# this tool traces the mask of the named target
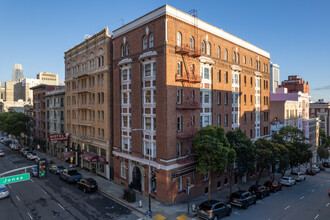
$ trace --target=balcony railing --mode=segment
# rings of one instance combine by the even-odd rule
[[[201,104],[195,101],[186,101],[188,102],[184,102],[180,104],[177,103],[177,109],[180,110],[190,110],[199,109],[201,108]]]
[[[183,46],[176,46],[175,51],[177,54],[186,55],[193,57],[199,57],[201,56],[201,52],[200,51],[193,48],[191,48],[187,45]]]

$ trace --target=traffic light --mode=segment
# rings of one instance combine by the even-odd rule
[[[38,163],[37,169],[38,171],[38,176],[39,178],[45,176],[46,174],[47,168],[48,162],[47,164],[47,159],[43,158],[39,160]]]
[[[152,184],[152,192],[155,192],[156,190],[156,177],[155,173],[152,173],[151,184],[152,182],[151,186]]]
[[[186,179],[187,183],[188,188],[189,187],[191,183],[190,182],[190,178],[189,177]]]

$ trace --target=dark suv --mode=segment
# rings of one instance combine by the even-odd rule
[[[249,189],[250,192],[256,195],[257,198],[262,199],[266,196],[269,196],[270,194],[270,189],[268,187],[259,185],[252,185]]]
[[[215,220],[219,219],[224,216],[229,216],[232,210],[231,211],[231,206],[223,202],[215,200],[211,200],[209,201],[205,201],[198,206],[197,209],[197,216],[204,219],[211,220]]]
[[[266,181],[264,184],[264,186],[269,188],[270,190],[271,191],[275,193],[276,192],[280,190],[281,190],[281,185],[282,187],[281,183],[280,183],[276,181],[271,182],[273,181]]]
[[[241,207],[247,209],[249,205],[254,204],[256,204],[256,200],[257,200],[256,196],[248,191],[240,190],[237,191],[231,194],[230,199],[230,204]]]

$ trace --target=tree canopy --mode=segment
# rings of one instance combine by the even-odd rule
[[[28,120],[28,118],[25,114],[21,113],[11,112],[5,113],[1,113],[0,116],[0,129],[4,131],[9,134],[13,135],[16,137],[20,137],[21,134],[27,131],[27,126],[26,124]]]

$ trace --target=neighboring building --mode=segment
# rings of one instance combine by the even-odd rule
[[[112,146],[112,97],[112,88],[111,57],[110,51],[112,46],[111,37],[108,33],[108,28],[105,29],[86,39],[81,43],[65,52],[65,67],[66,71],[65,78],[65,85],[66,89],[65,96],[65,112],[66,130],[70,135],[70,150],[74,151],[76,165],[83,167],[104,177],[110,179],[110,170],[113,162],[110,158]]]
[[[324,99],[320,99],[316,102],[312,103],[310,103],[310,113],[309,113],[311,118],[317,117],[320,121],[319,124],[319,128],[325,131],[327,136],[330,136],[329,122],[330,114],[330,102],[325,102]]]
[[[281,120],[285,120],[288,118],[293,117],[295,122],[296,122],[296,116],[298,119],[298,124],[296,125],[300,130],[304,131],[306,137],[308,138],[309,136],[309,102],[310,96],[306,93],[299,92],[295,93],[288,93],[287,88],[277,88],[275,93],[271,93],[270,96],[271,108],[271,112],[270,114],[272,115],[271,119],[274,123],[275,118],[278,117],[283,118],[285,114],[285,118]],[[294,107],[288,107],[290,106],[292,102],[288,102],[288,105],[284,106],[286,107],[281,109],[286,111],[284,112],[277,112],[277,109],[272,108],[280,104],[275,104],[277,103],[285,103],[288,101],[294,101],[298,103],[298,111],[296,112],[297,109],[295,104]],[[284,126],[289,124],[285,124],[282,126]],[[274,127],[272,128],[276,129],[278,128]],[[275,131],[277,130],[272,130]]]
[[[46,152],[46,137],[47,139],[46,132],[46,101],[45,96],[46,92],[56,89],[56,86],[52,86],[43,84],[31,88],[29,89],[33,90],[33,120],[34,118],[33,125],[33,134],[34,138],[33,143],[33,147],[44,152]]]
[[[67,142],[58,142],[54,143],[49,141],[49,134],[65,134],[65,90],[64,86],[62,87],[57,87],[56,89],[46,92],[45,96],[46,102],[46,118],[47,122],[46,125],[47,149],[47,153],[53,156],[60,156],[62,152],[67,152]]]
[[[37,79],[41,80],[40,81],[40,84],[55,85],[59,85],[59,83],[58,74],[54,74],[49,72],[41,72],[37,73]]]
[[[270,62],[270,92],[274,93],[276,92],[276,88],[278,88],[280,84],[280,72],[279,65],[278,65],[274,63]]]
[[[34,129],[33,122],[34,124],[33,115],[33,105],[25,105],[24,108],[24,112],[28,117],[27,127],[27,131],[25,133],[25,140],[26,146],[28,146],[32,148],[33,138],[33,127]]]
[[[269,110],[270,78],[269,67],[269,53],[255,46],[201,20],[167,5],[165,5],[113,31],[113,107],[114,171],[115,182],[126,186],[130,184],[137,190],[145,194],[149,192],[148,181],[148,157],[151,156],[151,175],[155,179],[153,197],[158,200],[165,203],[174,203],[188,198],[183,190],[187,188],[187,178],[191,179],[191,184],[198,186],[191,189],[191,197],[203,195],[208,192],[208,176],[200,176],[196,170],[196,160],[193,153],[192,140],[200,128],[208,125],[221,126],[227,131],[240,127],[249,137],[255,140],[261,137],[269,137],[270,133]],[[212,182],[211,191],[215,191],[228,184],[228,178],[227,174],[220,175],[212,174]],[[237,176],[232,178],[234,184],[241,180]]]
[[[17,82],[18,82],[22,79],[24,78],[23,73],[22,65],[20,64],[14,64],[14,66],[12,76],[12,81]]]
[[[307,93],[309,96],[309,85],[307,81],[307,83],[296,75],[290,75],[292,76],[288,76],[288,80],[284,80],[280,86],[278,87],[282,88],[286,88],[288,89],[288,93],[299,93],[297,92]]]
[[[319,145],[319,122],[320,122],[318,118],[311,118],[309,121],[309,143],[312,145],[311,150],[313,154],[312,163],[316,163],[317,161],[317,149]]]

